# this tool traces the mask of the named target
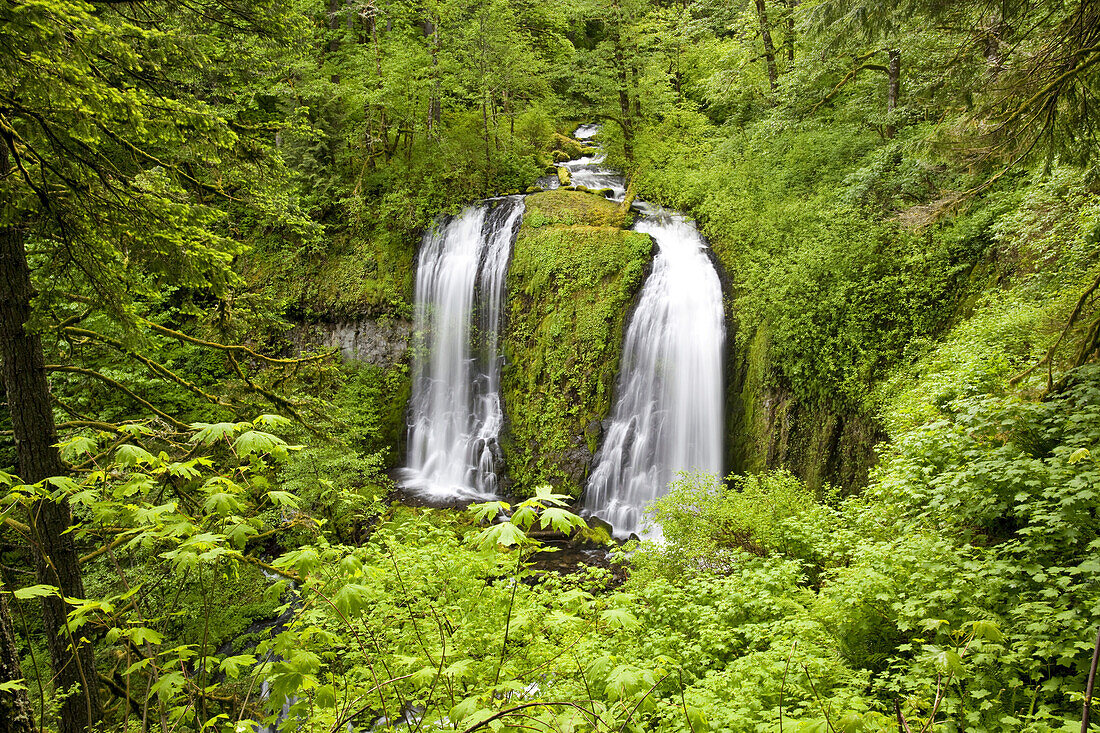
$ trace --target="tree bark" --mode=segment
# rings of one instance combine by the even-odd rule
[[[384,88],[384,75],[382,65],[382,54],[379,41],[378,26],[379,9],[372,2],[369,6],[370,12],[368,19],[370,36],[375,62],[375,88],[381,93]],[[375,107],[378,114],[378,140],[382,146],[386,161],[390,160],[397,144],[396,139],[392,150],[389,143],[389,136],[387,111],[384,103],[378,103]],[[368,140],[369,151],[371,155],[369,162],[373,168],[373,159],[374,140]]]
[[[439,128],[441,121],[441,74],[439,66],[440,36],[438,25],[430,20],[424,20],[422,28],[424,38],[430,38],[430,52],[432,63],[431,77],[432,81],[428,109],[427,122],[426,126],[429,137],[438,138],[440,133]]]
[[[774,43],[771,34],[770,27],[765,4],[765,0],[755,0],[765,51],[765,56],[767,65],[770,87],[773,92],[777,89],[777,84],[778,76]]]
[[[328,19],[328,25],[331,33],[327,49],[330,55],[334,54],[339,50],[340,44],[339,38],[336,32],[339,27],[339,20],[340,0],[331,0],[329,8]],[[337,73],[333,73],[330,78],[332,84],[339,84],[341,76]]]
[[[23,231],[15,226],[0,227],[0,354],[3,364],[3,376],[14,435],[20,479],[29,485],[66,473],[56,446],[58,441],[40,336],[24,328],[30,318],[33,289],[23,241]],[[79,684],[81,693],[67,697],[61,707],[60,733],[82,733],[101,718],[93,647],[90,642],[77,639],[75,645],[67,630],[67,615],[70,607],[62,598],[51,596],[43,599],[43,618],[56,686],[68,690]],[[29,507],[29,519],[38,583],[58,586],[65,597],[84,598],[84,591],[77,550],[70,529],[72,523],[69,502],[63,498],[58,501],[42,500]],[[8,171],[7,140],[0,144],[0,175]]]
[[[887,109],[888,121],[886,127],[886,137],[890,139],[894,138],[896,134],[896,127],[892,120],[892,116],[897,106],[900,93],[900,49],[888,49],[888,60]]]
[[[789,65],[788,72],[792,69],[795,55],[795,10],[799,3],[799,0],[787,0],[786,19],[785,17],[786,33],[784,43],[786,49],[787,59]]]
[[[35,725],[28,697],[25,690],[15,690],[7,693],[0,693],[0,733],[35,733]],[[0,591],[0,682],[10,682],[23,679],[14,634],[12,628],[6,595]]]

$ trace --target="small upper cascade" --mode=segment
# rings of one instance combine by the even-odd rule
[[[498,440],[503,418],[499,391],[502,362],[499,342],[507,266],[524,209],[522,197],[514,196],[475,204],[425,233],[418,259],[414,321],[413,381],[410,411],[407,466],[403,472],[404,485],[434,498],[483,498],[497,494],[500,451]]]
[[[584,186],[591,190],[612,189],[610,199],[622,202],[626,192],[623,174],[604,166],[605,155],[601,150],[592,155],[585,156],[558,164],[569,171],[572,186]],[[589,143],[593,142],[592,138],[599,132],[599,125],[581,125],[574,134],[575,138]],[[542,188],[552,190],[560,187],[560,180],[556,174],[541,177],[537,183]]]

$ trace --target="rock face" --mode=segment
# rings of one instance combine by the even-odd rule
[[[411,322],[403,319],[378,319],[363,318],[355,320],[343,320],[295,326],[288,335],[297,350],[301,351],[311,347],[338,347],[344,359],[367,363],[387,369],[406,360],[413,326]]]
[[[869,472],[875,461],[875,446],[887,436],[875,416],[841,405],[822,402],[811,403],[799,400],[788,387],[767,383],[769,345],[767,333],[759,329],[744,347],[733,351],[727,378],[727,422],[729,452],[727,463],[733,472],[751,472],[785,466],[815,490],[827,483],[847,494],[855,492],[866,485]]]

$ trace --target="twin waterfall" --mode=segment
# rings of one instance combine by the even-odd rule
[[[722,472],[724,319],[721,285],[700,233],[685,219],[635,203],[642,213],[633,230],[651,234],[659,249],[626,330],[616,398],[584,497],[584,511],[610,523],[618,537],[641,531],[644,506],[664,493],[680,471]],[[408,464],[402,475],[405,486],[432,498],[479,499],[497,495],[502,467],[498,440],[504,422],[499,390],[502,361],[499,344],[509,255],[524,211],[523,197],[515,196],[476,204],[425,234],[418,261],[413,362],[413,387],[409,423]],[[623,180],[615,172],[601,168],[602,156],[567,162],[575,181],[591,178],[612,187],[621,201]],[[596,130],[588,125],[576,133],[589,138]]]

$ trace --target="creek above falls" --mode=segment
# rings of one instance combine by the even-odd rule
[[[480,202],[441,222],[424,236],[418,261],[408,459],[400,478],[407,489],[432,499],[482,499],[500,494],[514,480],[525,486],[545,481],[582,494],[583,511],[610,523],[618,537],[640,532],[645,505],[663,494],[681,470],[721,474],[723,445],[722,368],[725,336],[721,284],[707,253],[705,240],[686,218],[637,201],[632,207],[640,215],[628,232],[613,221],[623,219],[626,188],[621,175],[605,166],[601,150],[561,164],[567,173],[540,178],[539,188],[597,190],[607,199],[599,205],[593,193],[568,193],[585,201],[591,211],[561,213],[551,222],[542,206],[529,207],[521,238],[538,258],[565,251],[558,271],[540,272],[529,251],[508,268],[525,209],[522,196]],[[571,370],[545,368],[546,355],[515,348],[505,368],[501,334],[506,322],[514,341],[565,338],[573,331],[604,329],[596,343],[615,342],[600,362],[581,369],[575,359],[565,359]],[[602,229],[622,245],[624,273],[610,269],[594,282],[571,282],[561,273],[576,269],[573,249],[609,259],[616,247],[587,241]],[[575,423],[563,436],[540,434],[540,399]],[[575,312],[561,313],[562,303],[532,296],[535,288],[567,288],[572,284],[575,296],[562,298]],[[619,294],[612,313],[592,324],[585,319],[607,303],[594,302],[605,289]],[[575,134],[586,143],[599,132],[596,126],[582,126]],[[502,396],[502,366],[506,391],[523,409]],[[578,343],[578,360],[592,355]]]

